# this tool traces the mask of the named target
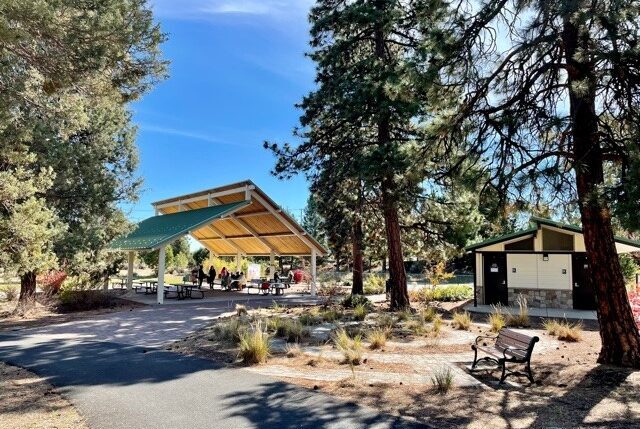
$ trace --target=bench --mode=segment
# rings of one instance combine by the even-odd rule
[[[530,360],[535,343],[539,341],[539,337],[535,336],[532,337],[503,327],[499,332],[497,336],[481,336],[477,337],[472,347],[475,353],[471,371],[475,370],[477,364],[481,361],[490,361],[502,367],[502,374],[500,380],[501,385],[507,376],[512,375],[526,375],[532,384],[534,380],[531,369]],[[525,373],[507,370],[506,366],[506,362],[522,364],[525,364]],[[484,341],[481,345],[481,340],[486,340],[488,339],[496,340],[493,345],[488,345]],[[478,353],[479,351],[489,356],[478,359]]]

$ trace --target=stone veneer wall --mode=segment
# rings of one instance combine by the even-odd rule
[[[538,308],[552,308],[573,309],[572,290],[561,290],[539,289],[508,288],[508,301],[510,306],[517,306],[517,300],[518,294],[524,295],[527,299],[528,306]]]
[[[484,304],[483,286],[481,285],[476,285],[478,284],[475,285],[476,291],[476,298],[478,305],[480,305]]]

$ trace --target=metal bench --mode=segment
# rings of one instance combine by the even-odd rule
[[[475,370],[477,365],[481,361],[488,361],[493,362],[502,368],[502,374],[500,380],[501,385],[507,376],[512,375],[526,375],[532,384],[534,380],[531,369],[530,360],[535,343],[539,341],[539,337],[535,336],[532,337],[506,328],[500,330],[497,336],[478,336],[472,346],[474,353],[474,361],[471,367],[471,371]],[[507,370],[506,362],[525,364],[525,373],[515,371]],[[488,339],[496,340],[494,345],[480,344],[480,340],[486,340]],[[479,351],[489,356],[478,359],[478,353]]]

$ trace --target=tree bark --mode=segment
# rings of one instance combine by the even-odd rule
[[[356,294],[363,295],[363,278],[364,264],[362,248],[363,250],[363,236],[362,221],[359,215],[357,215],[353,223],[353,238],[352,242],[353,258],[353,268],[352,272],[353,276],[352,283],[352,294]]]
[[[36,275],[34,271],[30,271],[25,273],[20,277],[21,285],[19,300],[19,303],[23,304],[27,304],[35,302],[36,284]]]
[[[640,368],[640,335],[634,321],[615,245],[610,209],[603,193],[604,181],[602,149],[598,137],[598,119],[595,107],[596,98],[594,65],[588,57],[574,55],[580,49],[587,53],[590,42],[588,32],[580,32],[578,28],[568,16],[564,21],[563,38],[568,73],[572,138],[577,190],[585,243],[591,276],[596,292],[597,310],[602,346],[598,361],[600,363]],[[579,91],[575,90],[577,83],[583,88]]]
[[[410,307],[407,286],[407,280],[402,249],[401,234],[398,215],[397,198],[397,191],[392,171],[387,170],[381,181],[381,188],[383,212],[387,242],[391,285],[390,296],[390,309],[395,310],[403,310]],[[377,122],[377,144],[388,153],[392,153],[393,145],[391,141],[390,122],[390,113],[389,108],[385,106],[385,101],[384,89],[381,84],[380,92],[379,111]],[[384,30],[381,24],[374,27],[375,56],[383,63],[387,62]],[[384,12],[384,0],[378,0],[375,5],[380,12]]]
[[[382,271],[385,272],[387,271],[387,260],[386,255],[384,258],[383,256],[382,263]]]

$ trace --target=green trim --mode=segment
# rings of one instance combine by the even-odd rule
[[[583,232],[580,226],[562,223],[549,219],[532,216],[530,219],[530,223],[536,225],[527,229],[496,237],[465,247],[464,250],[469,251],[506,241],[531,234],[537,232],[540,225],[544,225],[554,227],[568,231],[582,234]],[[640,248],[640,241],[637,241],[617,236],[613,236],[616,242]]]
[[[214,206],[157,216],[146,219],[137,224],[136,229],[127,235],[116,239],[108,245],[107,250],[133,251],[146,250],[153,250],[163,246],[190,232],[210,223],[215,220],[234,212],[247,205],[251,201],[241,201],[228,204]]]

